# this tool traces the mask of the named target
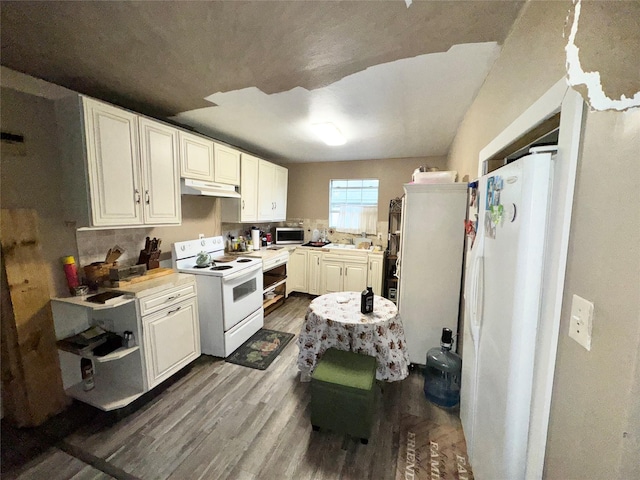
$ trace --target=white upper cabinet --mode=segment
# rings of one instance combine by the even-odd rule
[[[141,117],[139,121],[140,137],[140,150],[144,190],[143,195],[143,212],[144,224],[181,224],[181,203],[179,185],[179,168],[178,135],[177,129],[149,119]]]
[[[260,159],[259,166],[258,205],[258,221],[282,221],[286,219],[287,184],[288,180],[288,169]]]
[[[258,197],[258,220],[263,221],[269,221],[273,220],[275,204],[274,203],[275,177],[275,164],[260,159],[259,164],[259,174]]]
[[[259,164],[260,160],[256,157],[243,153],[241,157],[241,173],[240,192],[241,196],[240,203],[240,222],[255,222],[258,218],[258,186]]]
[[[286,220],[287,195],[288,181],[288,169],[277,165],[275,167],[275,183],[274,200],[275,204],[273,221],[282,221]]]
[[[142,188],[139,169],[138,132],[137,115],[112,106],[83,97],[86,144],[86,154],[91,195],[90,196],[92,219],[93,226],[142,225]]]
[[[180,131],[180,177],[211,182],[235,185],[240,185],[240,152],[230,147],[216,143],[206,138],[186,132]]]
[[[240,199],[222,199],[222,222],[249,222],[282,221],[286,219],[286,209],[288,169],[248,154],[241,153],[241,164]]]
[[[184,178],[215,182],[214,171],[214,142],[205,138],[185,132],[180,131],[180,155],[181,159],[180,176]]]
[[[240,185],[240,152],[230,147],[229,147],[216,143],[214,145],[214,182],[229,184],[237,186]]]
[[[63,196],[67,220],[75,221],[78,228],[100,228],[148,225],[179,225],[181,218],[181,208],[179,192],[177,130],[163,124],[146,119],[126,110],[83,96],[75,96],[60,100],[56,104],[61,152],[65,160],[62,164],[65,181]]]

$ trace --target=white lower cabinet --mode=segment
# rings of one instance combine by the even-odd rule
[[[344,291],[353,291],[360,292],[370,285],[376,295],[382,295],[382,276],[383,254],[364,251],[328,249],[317,250],[304,247],[299,247],[290,253],[288,268],[287,288],[288,292],[300,292],[315,295]]]
[[[307,267],[308,278],[307,282],[308,286],[308,293],[310,294],[319,295],[321,291],[321,266],[322,252],[318,251],[309,251],[308,254],[308,269]]]
[[[287,293],[295,291],[303,293],[307,293],[308,289],[308,276],[307,272],[308,266],[308,257],[309,253],[306,249],[298,248],[291,252],[290,253],[287,268]]]
[[[156,313],[143,317],[143,332],[147,374],[150,389],[163,381],[196,358],[200,355],[200,341],[199,326],[196,297],[192,297],[191,299],[172,305]]]
[[[330,253],[324,253],[321,263],[321,294],[345,291],[353,291],[360,292],[367,288],[367,255],[342,255]]]
[[[369,254],[368,271],[368,277],[367,281],[369,287],[370,285],[375,295],[383,296],[382,286],[383,256],[380,254]]]

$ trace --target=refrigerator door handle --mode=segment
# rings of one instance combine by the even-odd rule
[[[483,263],[484,257],[478,255],[474,261],[472,279],[472,288],[470,310],[470,331],[477,348],[480,332],[482,315],[483,301]]]

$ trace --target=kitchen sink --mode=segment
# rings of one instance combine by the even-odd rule
[[[330,245],[333,245],[329,242],[323,242],[319,241],[317,242],[308,242],[304,244],[300,245],[302,246],[309,247],[314,247],[319,248],[326,247]]]

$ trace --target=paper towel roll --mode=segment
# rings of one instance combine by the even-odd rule
[[[260,230],[258,229],[253,229],[251,230],[251,234],[253,249],[256,250],[260,250],[261,243],[260,238]]]

